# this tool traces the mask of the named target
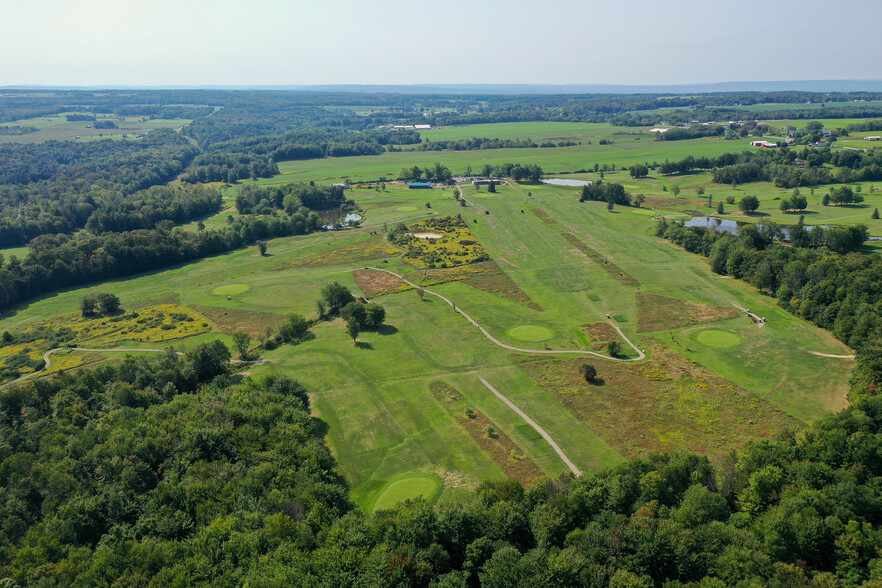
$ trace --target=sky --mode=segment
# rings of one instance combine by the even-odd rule
[[[489,83],[520,84],[677,84],[742,81],[882,79],[882,0],[443,0],[0,0],[0,85],[259,85]]]

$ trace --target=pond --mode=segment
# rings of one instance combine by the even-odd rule
[[[332,209],[334,210],[316,211],[319,216],[322,230],[335,230],[352,225],[355,222],[359,222],[364,218],[360,215],[352,212],[345,212],[339,209]]]
[[[699,216],[694,217],[690,220],[683,223],[686,227],[702,227],[714,230],[717,232],[726,232],[734,235],[738,233],[739,227],[748,223],[741,223],[732,220],[713,217]],[[783,240],[788,243],[790,239],[790,232],[789,227],[782,226]],[[880,237],[868,237],[868,240],[875,241],[882,240]],[[805,225],[805,230],[811,230],[813,225]],[[822,228],[827,229],[831,226],[821,225]]]
[[[551,178],[550,178],[548,179],[542,179],[541,182],[545,184],[555,185],[562,186],[579,187],[593,184],[592,182],[587,180]]]
[[[715,230],[717,232],[727,232],[734,235],[738,233],[739,224],[735,221],[713,217],[700,216],[694,217],[690,220],[685,222],[683,226],[690,227],[701,227]]]

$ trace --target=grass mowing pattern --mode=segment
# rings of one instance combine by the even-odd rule
[[[700,331],[696,336],[696,340],[700,343],[709,347],[721,349],[734,347],[740,344],[743,340],[741,336],[733,332],[716,329]]]
[[[603,269],[613,277],[624,285],[636,288],[640,286],[639,282],[610,260],[605,257],[574,235],[569,233],[563,233],[562,236],[580,251],[593,260]]]
[[[401,502],[422,497],[430,501],[434,499],[440,491],[441,483],[439,479],[433,476],[419,474],[409,476],[389,482],[374,502],[373,511],[388,509]]]
[[[212,294],[219,296],[229,296],[241,294],[250,290],[251,286],[247,284],[239,283],[234,283],[216,287],[212,290]]]
[[[396,211],[401,212],[414,212],[418,210],[418,207],[414,206],[406,205],[404,206],[400,206],[396,208]]]

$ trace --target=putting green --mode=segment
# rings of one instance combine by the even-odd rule
[[[728,348],[736,346],[743,341],[742,337],[738,334],[733,332],[716,329],[700,331],[695,338],[698,342],[709,347],[718,348]]]
[[[212,294],[222,296],[241,294],[250,290],[251,286],[247,284],[237,283],[232,284],[228,284],[216,287],[212,290]]]
[[[396,211],[401,212],[413,212],[418,210],[418,207],[414,206],[400,206],[396,208]]]
[[[388,483],[381,493],[374,502],[373,511],[388,509],[405,500],[423,497],[430,501],[435,497],[440,489],[440,480],[432,476],[417,474],[397,479]]]
[[[550,330],[544,327],[532,325],[522,325],[508,330],[507,335],[514,339],[530,342],[537,342],[546,340],[553,337],[553,332]]]

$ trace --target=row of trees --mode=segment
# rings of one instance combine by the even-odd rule
[[[783,148],[771,150],[766,149],[740,153],[727,153],[715,158],[689,156],[678,161],[666,161],[659,166],[659,172],[665,174],[688,173],[695,170],[712,170],[714,183],[737,185],[757,181],[769,181],[779,187],[790,188],[819,185],[829,183],[846,183],[878,180],[882,179],[882,150],[875,150],[865,153],[855,150],[807,149],[795,149]]]

